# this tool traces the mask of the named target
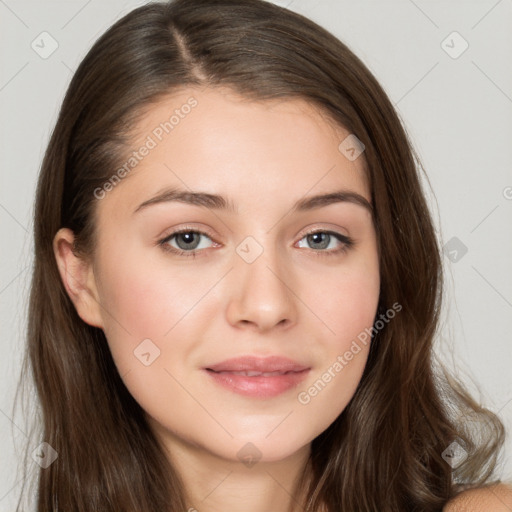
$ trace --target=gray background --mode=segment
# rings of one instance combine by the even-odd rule
[[[310,17],[342,39],[370,68],[394,102],[425,167],[433,191],[427,190],[442,245],[448,244],[443,260],[447,277],[441,336],[436,348],[440,358],[466,382],[478,401],[499,414],[512,432],[512,227],[512,30],[512,0],[450,1],[407,0],[380,1],[312,0],[281,0],[274,2]],[[1,60],[0,93],[1,124],[0,213],[1,262],[0,273],[0,379],[2,392],[0,396],[0,512],[13,510],[19,487],[18,461],[27,432],[23,415],[13,415],[12,407],[24,341],[26,306],[32,261],[31,218],[35,185],[40,163],[66,89],[74,70],[92,44],[111,24],[133,8],[146,2],[85,0],[49,1],[0,0],[0,44]],[[509,438],[498,472],[503,479],[512,478],[512,444]],[[55,52],[43,59],[41,53],[50,51],[53,44],[59,44]]]

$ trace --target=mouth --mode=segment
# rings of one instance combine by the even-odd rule
[[[203,368],[213,381],[224,388],[241,395],[257,398],[269,398],[277,396],[295,387],[305,379],[311,368],[300,364],[290,359],[276,356],[265,358],[256,358],[252,356],[248,356],[229,360]]]
[[[214,373],[224,374],[239,375],[249,377],[261,377],[259,376],[267,377],[271,377],[293,373],[301,373],[297,371],[284,371],[286,372],[280,371],[267,372],[251,371],[216,371],[210,368],[206,368],[207,371],[216,372]],[[304,371],[306,370],[301,370]]]
[[[280,356],[258,357],[249,355],[233,358],[205,367],[205,369],[217,372],[228,372],[232,373],[241,372],[251,373],[255,375],[245,375],[248,376],[257,376],[260,374],[272,374],[281,375],[290,372],[299,372],[310,368],[289,358]]]

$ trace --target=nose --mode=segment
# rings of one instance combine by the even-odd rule
[[[250,263],[238,254],[234,254],[235,262],[233,271],[229,273],[230,280],[226,285],[229,291],[229,301],[226,312],[227,318],[230,324],[239,328],[251,328],[258,331],[265,332],[277,327],[284,329],[288,328],[296,322],[297,310],[297,298],[293,290],[297,286],[292,272],[284,259],[284,255],[277,250],[265,247],[262,253],[255,260]]]

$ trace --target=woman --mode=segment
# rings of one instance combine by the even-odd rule
[[[37,496],[37,510],[125,511],[228,510],[261,511],[405,511],[476,510],[467,500],[485,500],[485,510],[506,510],[509,488],[491,480],[504,433],[498,417],[477,405],[462,387],[434,367],[432,348],[441,304],[442,280],[439,249],[409,142],[390,101],[366,67],[344,44],[305,17],[259,0],[178,0],[139,7],[117,22],[97,41],[72,78],[42,166],[35,207],[35,263],[30,304],[27,368],[30,363],[42,409],[44,447]],[[466,429],[468,416],[482,421],[477,433]]]

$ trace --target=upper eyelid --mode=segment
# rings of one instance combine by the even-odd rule
[[[203,233],[209,236],[217,236],[214,230],[207,227],[201,227],[202,223],[190,222],[191,223],[184,222],[183,225],[166,229],[165,231],[171,234],[176,232],[187,231],[195,231]],[[330,230],[335,231],[343,230],[348,231],[347,227],[339,226],[335,222],[323,221],[310,222],[306,227],[301,229],[305,233],[312,231],[321,230],[326,231]],[[353,219],[347,219],[349,223],[353,222]],[[229,231],[233,232],[230,228]],[[193,225],[195,224],[201,224],[199,225]],[[346,236],[349,236],[347,232]]]
[[[164,235],[161,239],[163,241],[170,239],[174,236],[181,233],[185,233],[192,232],[207,236],[211,239],[215,238],[215,235],[212,234],[205,230],[197,228],[188,227],[184,227],[182,228],[178,228],[174,230],[171,231],[168,235]]]

